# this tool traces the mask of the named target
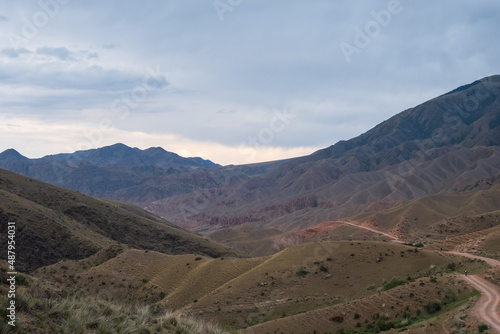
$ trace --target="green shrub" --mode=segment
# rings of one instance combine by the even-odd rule
[[[26,276],[22,275],[23,274],[18,274],[16,277],[16,282],[21,286],[28,286],[29,284],[28,280],[27,280]]]
[[[439,312],[441,310],[441,306],[440,302],[434,301],[432,302],[430,302],[424,306],[424,307],[427,312],[427,313],[432,314]]]
[[[301,269],[297,271],[296,274],[297,276],[302,277],[306,277],[309,273],[308,271],[304,269]]]
[[[387,331],[395,327],[394,323],[390,321],[389,320],[387,317],[383,316],[379,318],[378,318],[374,326],[375,332],[382,331]]]
[[[455,271],[456,269],[456,265],[453,261],[452,263],[449,263],[446,268],[447,268],[448,271]]]
[[[482,324],[478,326],[478,330],[480,333],[483,332],[488,329],[488,326],[484,324]]]
[[[400,285],[402,285],[406,283],[406,281],[402,280],[401,279],[397,277],[394,277],[390,280],[392,281],[384,282],[383,287],[383,291],[385,291],[396,287]]]
[[[443,305],[446,305],[456,301],[456,296],[453,292],[449,291],[448,291],[442,299],[441,301]]]

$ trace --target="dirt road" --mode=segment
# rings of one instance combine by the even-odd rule
[[[397,240],[397,238],[391,235],[381,231],[365,226],[359,225],[344,221],[341,221],[342,224],[348,225],[356,227],[370,231],[378,234],[383,235],[393,240]]]
[[[463,279],[480,291],[482,296],[471,311],[479,318],[483,319],[491,329],[495,330],[498,333],[500,333],[500,289],[488,281],[476,275],[472,276],[463,276]]]
[[[479,318],[484,320],[490,328],[500,334],[500,288],[483,278],[476,275],[471,276],[463,276],[463,279],[483,294],[472,310],[473,313]],[[500,268],[500,261],[493,259],[474,255],[467,253],[463,253],[454,251],[446,252],[446,253],[485,261],[486,263],[495,268]],[[398,239],[391,235],[366,226],[358,225],[348,222],[341,222],[344,224],[364,229],[376,233],[381,234],[395,241]]]
[[[467,253],[463,253],[454,251],[450,251],[445,253],[456,255],[457,255],[474,259],[477,259],[485,261],[488,264],[493,267],[500,266],[500,261],[494,259],[478,256]]]

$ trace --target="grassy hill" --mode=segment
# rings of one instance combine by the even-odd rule
[[[78,291],[58,286],[54,282],[27,275],[18,275],[23,278],[18,280],[16,292],[16,326],[12,327],[7,322],[7,314],[4,307],[0,312],[0,333],[133,333],[208,334],[222,334],[223,330],[217,326],[192,317],[185,317],[162,308],[139,303],[125,303],[121,301],[111,301],[101,297],[86,295]],[[3,261],[0,265],[0,302],[3,306],[8,304],[7,296],[8,286],[4,276],[7,269],[7,264]]]
[[[202,318],[230,330],[237,330],[258,325],[267,329],[279,319],[279,324],[289,318],[291,326],[303,329],[293,322],[304,314],[320,314],[313,317],[323,317],[325,322],[318,321],[315,330],[327,331],[333,328],[329,319],[337,310],[349,309],[349,318],[357,312],[367,320],[380,311],[376,304],[387,300],[387,311],[392,319],[402,319],[407,305],[415,316],[418,308],[422,313],[426,304],[435,299],[441,300],[449,290],[453,292],[454,298],[468,298],[472,292],[455,283],[453,272],[467,270],[472,273],[485,269],[486,265],[476,261],[389,242],[325,242],[308,243],[291,247],[271,256],[252,258],[221,258],[215,259],[193,254],[169,255],[153,251],[124,249],[109,256],[110,250],[104,250],[85,260],[68,260],[36,270],[33,275],[54,282],[58,286],[78,291],[87,296],[99,296],[109,301],[147,304]],[[405,291],[405,297],[397,304],[401,291]],[[408,296],[410,290],[414,291],[415,298]],[[256,333],[260,333],[260,327],[255,327]],[[350,326],[357,323],[349,321]]]

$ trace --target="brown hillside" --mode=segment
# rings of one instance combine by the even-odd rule
[[[500,217],[496,211],[500,208],[500,185],[495,185],[491,189],[478,191],[461,195],[433,195],[421,198],[393,208],[373,213],[364,213],[351,217],[350,220],[368,224],[379,230],[392,233],[402,240],[411,241],[425,241],[440,240],[490,228],[499,224]]]
[[[226,258],[214,259],[191,254],[171,255],[150,251],[112,247],[84,260],[68,260],[36,270],[33,275],[55,282],[56,287],[79,291],[87,296],[98,296],[107,300],[119,302],[153,304],[188,315],[194,315],[219,324],[228,329],[240,329],[264,323],[265,328],[273,328],[274,320],[284,318],[292,321],[303,314],[320,314],[322,318],[328,313],[325,323],[330,324],[328,319],[341,309],[348,310],[348,314],[358,313],[365,319],[370,319],[373,314],[381,312],[379,303],[386,303],[386,309],[392,318],[401,318],[407,305],[413,313],[430,300],[445,295],[454,284],[452,276],[440,276],[451,271],[450,263],[455,263],[454,269],[460,272],[466,268],[471,274],[484,270],[487,266],[477,261],[388,242],[325,242],[306,243],[288,248],[272,256],[246,259],[238,258]],[[319,320],[314,322],[322,332],[332,329]],[[454,293],[459,296],[470,291],[455,285]],[[388,284],[394,280],[405,287],[393,290]],[[429,282],[430,277],[437,277],[437,283]],[[408,296],[410,290],[414,291],[414,297]],[[400,299],[401,291],[406,291]],[[255,327],[258,334],[260,327]]]
[[[16,267],[20,271],[28,271],[57,262],[62,259],[81,259],[89,256],[101,249],[117,243],[121,243],[136,248],[149,249],[171,254],[194,253],[205,254],[209,256],[220,256],[226,254],[234,254],[229,249],[216,243],[170,225],[168,222],[132,205],[92,198],[79,193],[53,186],[0,169],[0,243],[6,244],[7,221],[16,221],[16,243],[19,247]]]

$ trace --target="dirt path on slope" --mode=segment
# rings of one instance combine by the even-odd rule
[[[490,258],[483,257],[467,253],[463,253],[454,251],[450,251],[448,252],[444,252],[446,253],[461,256],[470,258],[475,259],[483,260],[484,261],[488,264],[494,268],[498,266],[500,266],[500,261]]]
[[[482,295],[478,302],[476,303],[471,312],[475,314],[479,318],[483,319],[490,327],[498,333],[500,333],[500,289],[488,281],[476,275],[471,276],[463,276],[463,279],[480,291]]]
[[[391,235],[375,229],[365,226],[359,225],[344,221],[342,221],[339,223],[356,227],[370,231],[374,233],[383,235],[393,240],[397,240],[399,239]]]
[[[464,280],[481,292],[481,297],[471,310],[478,318],[482,319],[495,331],[500,334],[500,288],[492,283],[477,275],[471,276],[461,276]],[[446,253],[461,256],[469,258],[482,260],[494,268],[500,269],[500,261],[493,259],[470,254],[453,251],[445,252]],[[399,240],[396,237],[369,227],[358,225],[348,222],[340,222],[344,224],[360,228],[376,233],[381,234],[395,241]]]
[[[471,311],[474,314],[479,318],[484,320],[490,327],[498,333],[500,333],[500,288],[492,283],[477,275],[473,275],[471,276],[461,276],[464,280],[481,292],[481,297],[477,303],[474,306]],[[500,269],[500,261],[493,259],[470,254],[452,251],[446,253],[465,257],[469,258],[482,260],[497,270]]]

